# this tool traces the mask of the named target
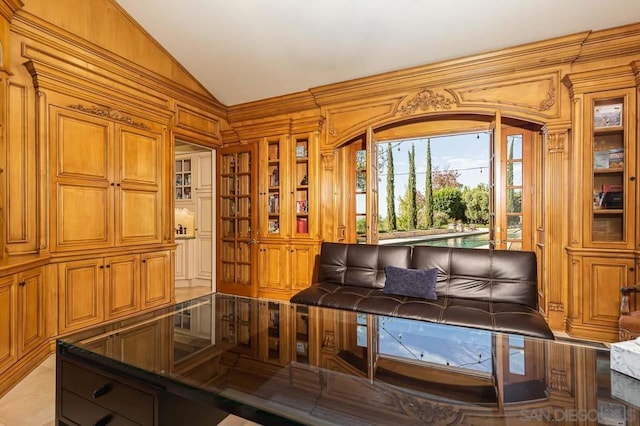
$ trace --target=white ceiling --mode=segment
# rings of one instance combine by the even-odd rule
[[[313,87],[473,54],[583,31],[603,29],[640,21],[640,0],[178,0],[115,0],[150,34],[220,101],[228,106],[305,90]]]

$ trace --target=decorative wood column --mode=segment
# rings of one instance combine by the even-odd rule
[[[546,306],[542,306],[552,329],[564,329],[567,315],[568,285],[568,256],[565,249],[568,243],[569,215],[569,205],[566,193],[560,188],[569,188],[569,175],[568,134],[571,122],[561,122],[546,125],[543,129],[544,167],[542,171],[544,175],[544,224],[545,232],[543,265],[545,265],[541,279],[541,286],[539,290],[544,296]]]

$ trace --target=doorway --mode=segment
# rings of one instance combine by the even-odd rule
[[[174,220],[175,240],[177,244],[175,262],[175,281],[176,293],[180,293],[186,299],[215,291],[215,245],[212,238],[215,233],[215,171],[215,150],[176,139],[174,154]]]

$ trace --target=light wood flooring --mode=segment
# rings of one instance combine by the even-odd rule
[[[23,380],[0,399],[0,426],[50,426],[55,424],[55,355],[51,355]],[[194,287],[192,288],[176,288],[176,300],[179,302],[210,293],[210,289],[205,287]],[[253,423],[236,416],[229,416],[219,424],[227,426],[253,425]]]

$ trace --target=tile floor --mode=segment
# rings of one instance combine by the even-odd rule
[[[0,426],[50,426],[55,424],[55,355],[51,355],[23,380],[0,399]],[[203,287],[196,287],[192,288],[176,288],[176,298],[178,302],[210,293],[210,289]],[[226,426],[245,426],[255,424],[239,417],[229,416],[220,424]]]

